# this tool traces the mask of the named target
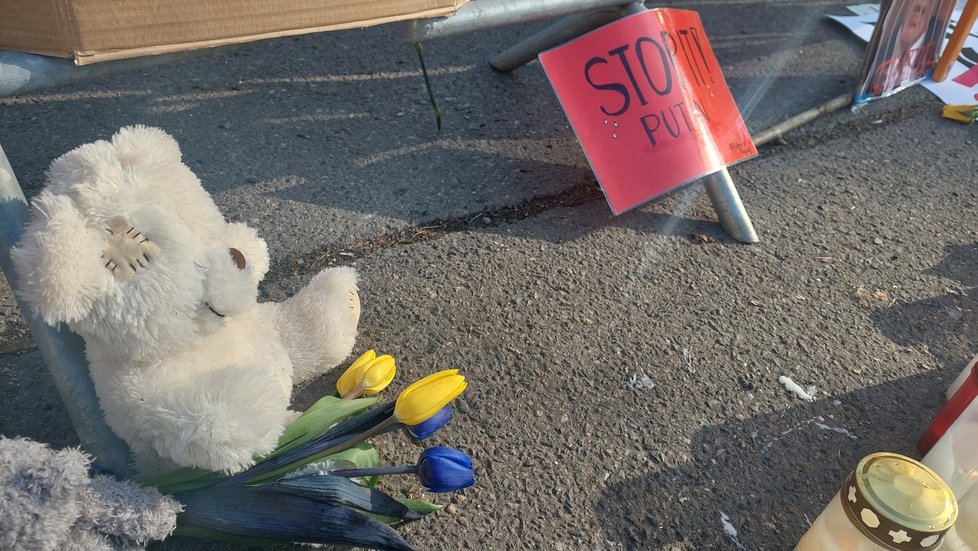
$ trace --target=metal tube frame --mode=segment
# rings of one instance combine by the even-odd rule
[[[36,316],[18,294],[19,278],[13,266],[10,249],[19,242],[24,227],[28,221],[28,205],[5,154],[0,147],[0,266],[16,298],[21,311],[30,329],[41,356],[50,373],[84,449],[93,455],[101,465],[110,469],[119,476],[129,475],[130,454],[127,447],[105,423],[93,384],[89,375],[82,339],[64,327],[54,328]]]
[[[96,78],[155,66],[202,55],[199,51],[134,58],[77,66],[70,59],[66,59],[9,51],[0,51],[0,97],[4,97],[22,94],[56,86],[80,82]]]
[[[490,57],[489,62],[494,69],[503,72],[509,72],[536,59],[539,53],[564,43],[592,30],[622,17],[623,13],[620,9],[601,10],[567,17],[544,30]]]
[[[463,5],[456,13],[448,17],[419,20],[413,20],[406,23],[406,35],[411,42],[419,42],[493,28],[564,16],[584,12],[616,7],[631,3],[626,0],[476,0]]]

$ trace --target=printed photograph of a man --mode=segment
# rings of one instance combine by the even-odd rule
[[[954,0],[885,0],[881,8],[880,17],[868,46],[857,102],[874,97],[884,97],[918,82],[927,76],[937,62],[952,10],[955,4]]]

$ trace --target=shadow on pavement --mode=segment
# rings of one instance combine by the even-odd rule
[[[685,549],[706,549],[739,548],[724,532],[722,514],[738,532],[738,543],[748,549],[790,549],[833,496],[847,474],[863,456],[876,451],[891,451],[917,458],[913,442],[896,435],[919,434],[940,407],[943,398],[934,371],[867,388],[741,422],[727,422],[699,430],[689,444],[689,461],[676,465],[663,464],[660,470],[626,478],[608,486],[594,509],[608,539],[621,544],[627,549],[654,549],[672,544]],[[923,388],[932,396],[907,408],[908,396],[921,396]]]
[[[926,347],[941,368],[942,381],[949,384],[965,365],[970,356],[960,354],[962,349],[971,354],[978,350],[976,339],[978,324],[978,298],[969,295],[978,284],[978,244],[964,245],[950,245],[946,247],[946,258],[922,273],[956,281],[970,288],[965,292],[953,290],[947,294],[874,311],[871,316],[874,323],[882,334],[901,346]]]
[[[660,469],[613,483],[603,492],[595,510],[608,538],[630,549],[645,549],[672,544],[694,549],[716,548],[791,549],[839,488],[843,479],[862,457],[875,451],[891,451],[918,458],[915,437],[923,432],[944,403],[944,389],[971,358],[964,351],[978,350],[978,337],[973,330],[978,321],[978,300],[960,291],[940,296],[877,310],[870,315],[880,332],[901,346],[926,347],[942,368],[836,396],[831,396],[781,412],[741,421],[732,421],[701,429],[689,443],[688,461],[674,465],[663,456]],[[978,286],[978,244],[947,246],[945,259],[922,273],[954,280],[968,287]],[[738,533],[736,543],[724,533],[723,514]]]

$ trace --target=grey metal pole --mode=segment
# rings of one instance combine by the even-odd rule
[[[84,344],[81,338],[64,327],[56,329],[35,316],[18,296],[17,301],[30,329],[42,358],[47,366],[78,435],[83,448],[94,456],[99,464],[108,468],[121,477],[129,476],[129,450],[104,422],[94,387],[89,375],[84,353]],[[10,286],[16,294],[19,278],[14,268],[10,253],[12,246],[19,242],[24,226],[28,220],[28,205],[5,154],[0,147],[0,267]]]
[[[464,5],[452,16],[441,18],[408,21],[405,28],[408,40],[414,43],[492,28],[529,22],[619,6],[631,2],[620,0],[473,0]]]
[[[736,240],[745,243],[757,243],[759,240],[726,166],[722,170],[699,179],[705,187],[714,209],[717,213],[720,224],[727,233]]]
[[[200,54],[192,52],[142,57],[77,66],[71,60],[25,53],[8,51],[0,51],[0,97],[12,96],[46,88],[73,83],[108,75],[154,66],[188,58]]]
[[[490,66],[499,71],[509,72],[536,59],[540,52],[553,48],[621,17],[622,13],[617,10],[603,10],[589,13],[570,16],[496,54],[489,59]]]
[[[490,58],[489,63],[497,70],[506,72],[511,71],[535,59],[542,51],[555,47],[620,18],[647,10],[643,2],[633,3],[623,2],[614,9],[608,9],[570,16],[535,34]]]

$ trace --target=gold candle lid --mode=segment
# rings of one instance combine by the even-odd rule
[[[852,523],[867,537],[885,549],[896,551],[935,549],[945,533],[955,522],[957,515],[957,503],[951,490],[939,476],[920,462],[898,454],[882,452],[865,456],[844,483],[840,495],[844,510]]]

